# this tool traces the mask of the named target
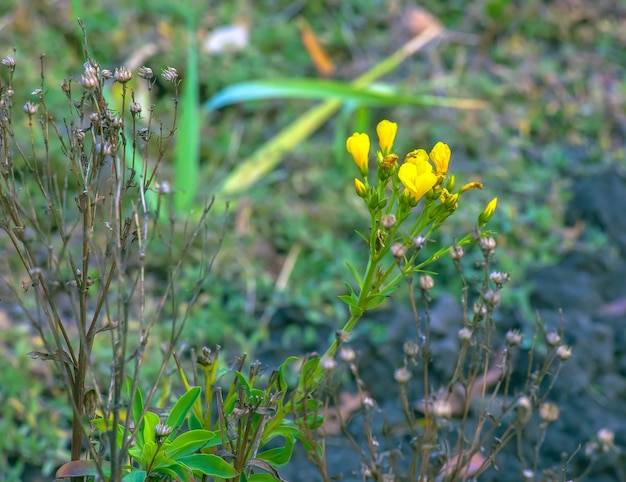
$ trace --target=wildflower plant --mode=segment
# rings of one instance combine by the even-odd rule
[[[346,147],[358,168],[360,176],[354,179],[356,193],[366,205],[370,216],[370,226],[368,234],[358,233],[369,247],[369,258],[363,276],[351,265],[348,265],[357,283],[357,290],[347,283],[349,294],[340,297],[350,307],[350,317],[341,331],[348,335],[365,311],[376,308],[405,280],[411,283],[413,275],[424,271],[427,266],[451,250],[470,244],[481,237],[480,233],[469,233],[453,246],[444,246],[425,259],[420,260],[423,248],[441,226],[456,210],[466,192],[475,189],[482,189],[482,184],[473,181],[457,188],[455,176],[449,173],[451,153],[450,146],[438,141],[429,153],[422,149],[416,149],[406,154],[402,163],[394,150],[394,142],[398,125],[388,120],[383,120],[377,125],[378,149],[375,156],[375,179],[370,180],[369,170],[370,156],[370,137],[364,133],[355,133],[346,140]],[[478,229],[483,228],[495,211],[498,198],[494,198],[480,214],[477,224]],[[333,357],[341,343],[339,336],[325,354],[326,358]]]

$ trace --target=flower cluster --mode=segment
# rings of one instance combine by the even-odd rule
[[[398,157],[393,151],[393,145],[397,131],[397,124],[388,120],[383,120],[377,125],[378,144],[380,149],[377,153],[376,158],[378,185],[371,188],[368,181],[369,165],[370,137],[364,133],[355,133],[347,139],[346,148],[353,158],[359,169],[362,179],[354,178],[356,193],[365,200],[371,210],[380,210],[386,205],[385,215],[391,212],[393,202],[398,200],[397,218],[403,221],[411,209],[424,199],[423,213],[429,211],[429,219],[426,225],[422,222],[418,226],[423,228],[429,225],[438,227],[444,219],[457,209],[460,196],[468,190],[482,189],[482,184],[475,182],[467,183],[455,192],[455,176],[447,176],[451,155],[450,146],[438,141],[429,153],[423,149],[416,149],[407,154],[402,164],[398,166]],[[478,227],[483,227],[493,214],[497,203],[497,198],[494,198],[481,213],[478,220]],[[386,188],[390,180],[392,187],[392,203],[385,202]],[[403,187],[403,193],[398,192],[399,187]]]

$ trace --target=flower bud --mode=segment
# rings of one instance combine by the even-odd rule
[[[38,105],[35,104],[29,101],[24,105],[23,109],[25,113],[29,116],[35,115],[38,109]]]
[[[551,402],[544,402],[539,408],[539,412],[541,420],[546,423],[550,423],[558,420],[560,412],[558,406]]]
[[[459,339],[463,342],[469,342],[472,336],[472,330],[466,327],[464,327],[459,330],[458,335]]]
[[[402,367],[395,370],[394,374],[394,378],[397,383],[402,384],[406,384],[412,377],[411,373],[406,367]]]
[[[356,192],[359,197],[364,198],[367,196],[367,188],[363,182],[356,178],[355,177],[354,182]]]
[[[462,259],[464,255],[464,251],[462,246],[460,246],[456,245],[451,248],[450,253],[450,257],[454,260],[458,260]]]
[[[566,345],[561,345],[557,348],[556,353],[557,357],[562,361],[566,361],[567,360],[571,357],[572,351],[570,347]]]
[[[153,70],[148,67],[143,66],[138,69],[138,76],[146,80],[149,80],[153,78]]]
[[[494,213],[497,205],[498,198],[496,197],[489,202],[485,208],[481,213],[478,218],[478,227],[481,228],[490,220]]]
[[[510,330],[505,334],[505,339],[506,341],[509,346],[516,346],[521,344],[522,340],[522,336],[519,331],[520,330]]]

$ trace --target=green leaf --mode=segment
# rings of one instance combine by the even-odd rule
[[[357,270],[348,262],[346,262],[346,264],[348,268],[351,272],[356,280],[360,289],[364,285],[361,277]]]
[[[155,442],[155,430],[157,425],[161,422],[159,416],[153,412],[146,412],[143,422],[143,426],[140,432],[140,437],[143,437],[143,443],[151,442]]]
[[[275,482],[279,479],[274,478],[271,474],[267,473],[258,473],[250,475],[247,479],[248,482]]]
[[[176,437],[166,451],[169,457],[173,459],[183,456],[189,455],[202,448],[208,446],[211,440],[217,438],[221,440],[219,433],[200,429],[202,430],[191,430]]]
[[[201,387],[193,387],[180,397],[172,409],[165,424],[175,429],[180,427],[184,421],[189,411],[197,399],[200,395],[201,391]]]
[[[122,479],[123,482],[144,482],[146,478],[147,474],[146,471],[137,469],[133,469],[129,474],[125,475]]]
[[[319,365],[320,359],[319,357],[313,357],[304,363],[302,367],[298,387],[298,389],[303,392],[316,388],[310,385],[315,383],[314,377],[316,372]]]
[[[258,453],[257,458],[266,462],[274,466],[282,466],[286,464],[290,461],[293,452],[294,440],[293,436],[282,436],[285,440],[285,444],[284,446],[271,449]]]
[[[382,295],[372,295],[368,300],[367,304],[367,308],[368,310],[372,310],[379,306],[387,297],[388,296]]]
[[[463,99],[425,95],[399,95],[395,93],[395,87],[388,85],[375,84],[359,87],[349,83],[313,78],[292,78],[288,79],[272,79],[243,82],[230,86],[219,92],[205,103],[204,108],[209,111],[215,110],[228,105],[253,100],[295,98],[293,99],[337,100],[343,103],[355,103],[368,106],[411,105],[421,105],[463,108],[477,108],[485,106],[483,102],[469,99]]]
[[[195,454],[180,458],[176,461],[184,465],[195,472],[198,472],[206,475],[225,478],[231,478],[237,476],[238,472],[228,463],[220,457],[210,454]]]

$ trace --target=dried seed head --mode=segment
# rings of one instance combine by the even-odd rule
[[[114,76],[115,80],[121,83],[125,83],[129,82],[132,78],[132,73],[125,67],[119,67],[115,69],[115,71]]]
[[[362,402],[363,406],[367,408],[375,408],[376,404],[376,403],[373,398],[369,396],[364,396]]]
[[[155,436],[161,438],[169,436],[172,432],[173,431],[173,427],[171,427],[163,423],[160,423],[156,425],[155,430]]]
[[[96,74],[93,69],[89,69],[84,72],[81,78],[81,83],[84,88],[88,90],[92,90],[98,86],[98,79]]]
[[[165,81],[172,82],[172,83],[176,82],[178,78],[178,74],[176,69],[172,67],[168,67],[162,71],[162,76]]]
[[[403,351],[405,355],[409,358],[415,358],[419,352],[419,346],[414,342],[410,340],[407,340],[403,345]]]
[[[541,420],[546,423],[550,423],[558,420],[560,411],[557,405],[551,402],[546,402],[541,404],[539,408],[539,412]]]
[[[395,226],[396,224],[396,216],[393,214],[384,214],[381,219],[381,223],[384,228],[389,229]]]
[[[392,254],[395,258],[402,258],[406,255],[407,249],[404,245],[403,243],[394,243],[390,248],[390,250]]]
[[[332,358],[324,358],[320,361],[320,365],[324,370],[329,371],[333,370],[336,366],[336,361]]]
[[[458,260],[462,259],[464,255],[464,251],[462,247],[463,246],[453,246],[450,251],[450,255],[453,260]]]
[[[425,244],[426,238],[422,235],[417,235],[413,240],[414,246],[419,250],[423,248]]]
[[[463,342],[469,342],[472,336],[472,331],[469,327],[464,327],[459,330],[458,335],[459,339]]]
[[[40,88],[39,88],[35,89],[35,90],[31,92],[31,95],[39,95],[41,94],[43,90]]]
[[[421,275],[419,279],[419,285],[422,290],[427,291],[431,290],[434,286],[434,279],[429,275]]]
[[[480,248],[484,251],[489,251],[495,249],[496,245],[496,240],[492,237],[482,237],[480,240]]]
[[[138,69],[138,73],[139,77],[144,79],[149,80],[153,78],[153,70],[148,67],[143,66]]]
[[[517,420],[522,425],[528,422],[532,414],[532,407],[531,400],[526,396],[522,396],[516,401],[515,408]]]
[[[432,404],[432,411],[433,415],[437,418],[450,418],[452,414],[452,407],[449,401],[445,400],[434,400]]]
[[[15,58],[11,56],[4,57],[1,62],[1,63],[12,71],[15,69],[16,62]]]
[[[481,318],[487,315],[487,309],[485,305],[479,302],[476,302],[473,309],[475,314],[476,315]]]
[[[107,69],[103,69],[101,72],[101,76],[105,81],[114,77],[114,73],[111,70]]]
[[[348,342],[350,337],[349,333],[343,330],[337,330],[335,333],[335,337],[338,343],[341,344]]]
[[[566,345],[561,345],[557,348],[556,353],[557,357],[562,361],[566,361],[567,360],[571,357],[572,351],[570,347]]]
[[[607,451],[614,447],[614,432],[605,428],[601,428],[603,429],[598,430],[597,434],[598,442],[601,444],[603,451]]]
[[[394,378],[397,383],[402,384],[406,384],[412,377],[411,373],[406,367],[402,367],[395,370],[394,374]]]
[[[508,345],[511,346],[516,346],[521,344],[522,340],[522,336],[519,330],[510,330],[505,334],[505,339]]]
[[[496,285],[501,286],[507,282],[509,281],[510,276],[508,273],[496,272],[491,272],[490,277],[491,281],[495,283]]]
[[[90,121],[93,125],[98,125],[100,122],[100,116],[98,112],[92,112],[89,117]]]
[[[6,97],[10,98],[13,97],[14,94],[14,90],[11,88],[7,88],[4,93],[6,96]]]
[[[132,102],[130,105],[130,111],[133,116],[135,116],[141,113],[142,109],[142,107],[140,103],[136,102]]]
[[[486,303],[492,306],[493,306],[497,305],[500,301],[501,293],[499,290],[488,290],[483,294],[482,298],[485,302]]]
[[[342,347],[339,353],[340,358],[345,362],[351,362],[355,360],[356,356],[355,352],[352,348],[346,347]]]
[[[559,345],[561,342],[561,337],[558,333],[554,332],[551,332],[546,335],[546,341],[549,345],[554,347],[555,346]]]
[[[29,101],[23,106],[23,108],[24,112],[29,116],[35,115],[38,109],[38,105],[35,104]]]

